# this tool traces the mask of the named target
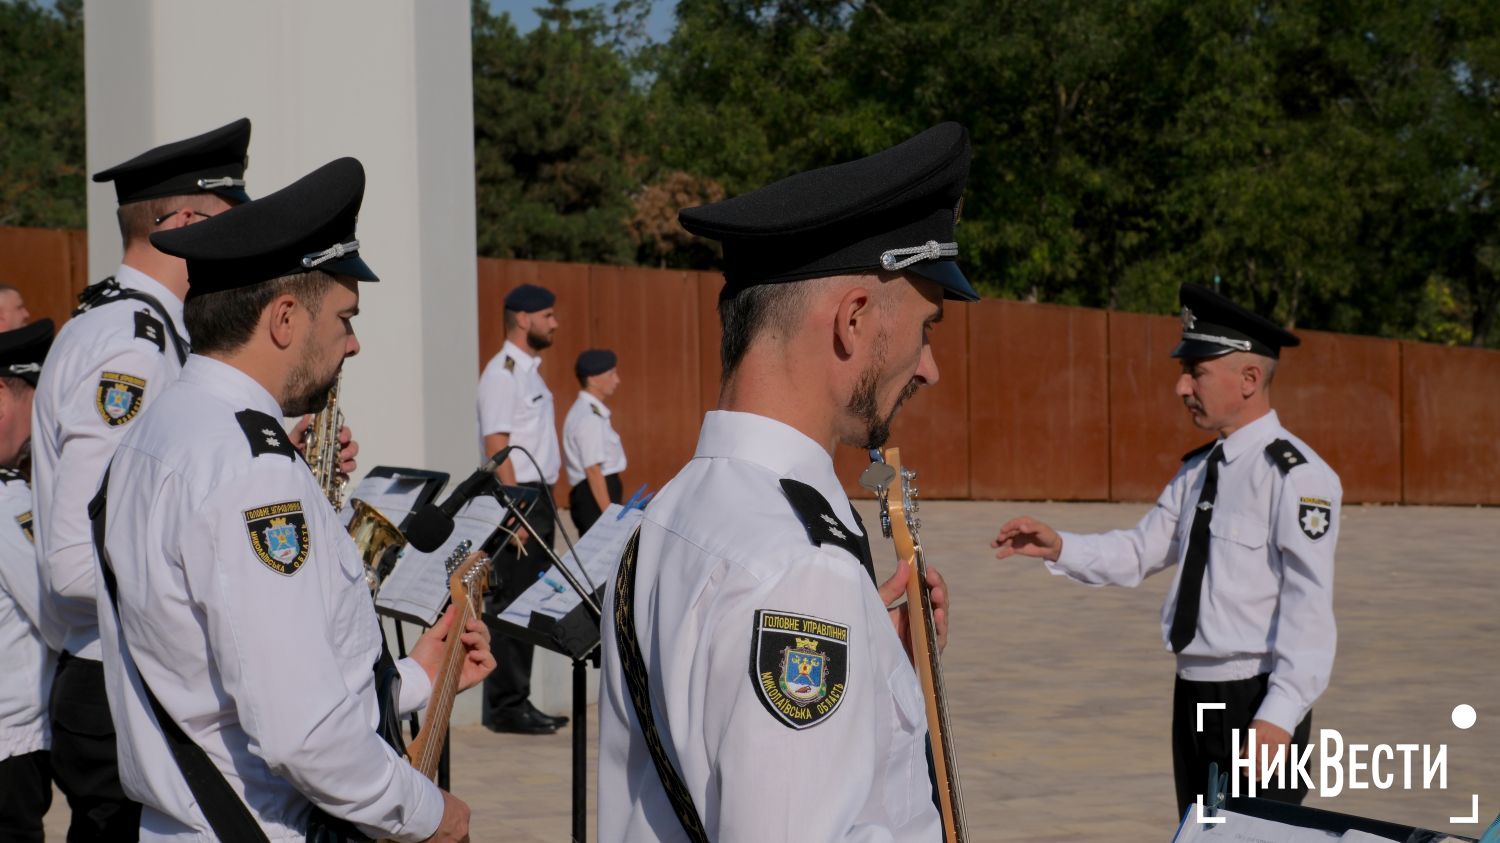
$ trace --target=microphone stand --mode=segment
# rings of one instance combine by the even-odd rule
[[[600,640],[596,640],[592,648],[581,657],[573,657],[572,686],[573,703],[572,780],[572,838],[575,843],[586,843],[587,761],[587,666],[591,656],[598,667]],[[597,626],[602,627],[602,613],[598,604],[552,549],[537,541],[546,556],[562,574],[570,587],[578,594]],[[530,536],[538,535],[502,484],[497,484],[497,498],[517,519]],[[549,500],[552,516],[556,520],[556,506]],[[549,486],[545,494],[552,494]]]

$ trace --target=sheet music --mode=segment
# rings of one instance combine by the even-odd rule
[[[612,504],[574,546],[574,551],[563,556],[561,560],[585,588],[602,588],[614,574],[618,561],[631,535],[643,518],[643,510],[636,508],[625,510],[618,504]],[[554,564],[544,572],[542,577],[502,611],[499,616],[501,620],[526,628],[534,612],[559,620],[580,605],[581,598]],[[578,564],[580,557],[583,562],[582,573]]]
[[[359,499],[374,507],[392,523],[399,525],[405,517],[411,513],[427,482],[427,478],[399,475],[392,476],[367,476],[358,483],[352,493],[348,495],[348,500]],[[353,507],[347,505],[339,514],[346,527],[352,518]]]
[[[403,549],[394,568],[381,585],[375,600],[377,611],[407,617],[429,626],[438,618],[449,600],[448,575],[443,564],[462,540],[471,541],[471,549],[478,549],[493,533],[505,516],[505,508],[491,495],[482,495],[468,501],[454,518],[455,527],[450,538],[432,552],[424,553],[408,546]]]
[[[1389,839],[1353,829],[1342,833],[1300,827],[1221,809],[1217,815],[1226,818],[1226,823],[1200,824],[1196,818],[1196,808],[1190,808],[1187,817],[1175,839],[1175,843],[1335,843],[1342,840],[1351,843],[1389,843]]]

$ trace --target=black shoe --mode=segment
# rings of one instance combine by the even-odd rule
[[[552,734],[558,729],[551,720],[533,709],[522,706],[496,712],[484,726],[494,732],[539,735]]]
[[[571,719],[567,716],[557,716],[549,715],[539,710],[527,699],[521,706],[532,715],[541,719],[552,723],[555,728],[560,728],[568,724]]]

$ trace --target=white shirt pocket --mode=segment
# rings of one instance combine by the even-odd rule
[[[885,805],[892,827],[900,827],[911,821],[920,806],[931,804],[931,782],[927,767],[925,745],[927,734],[926,707],[918,681],[911,666],[902,662],[887,677],[893,701],[893,716],[888,757],[884,771]]]

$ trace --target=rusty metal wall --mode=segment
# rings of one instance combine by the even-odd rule
[[[11,227],[0,226],[0,282],[16,287],[21,292],[33,319],[50,318],[59,325],[67,319],[78,302],[77,296],[89,281],[87,263],[87,244],[85,231]]]
[[[1402,472],[1405,502],[1415,504],[1500,504],[1500,371],[1500,352],[1401,342],[1402,381]]]

